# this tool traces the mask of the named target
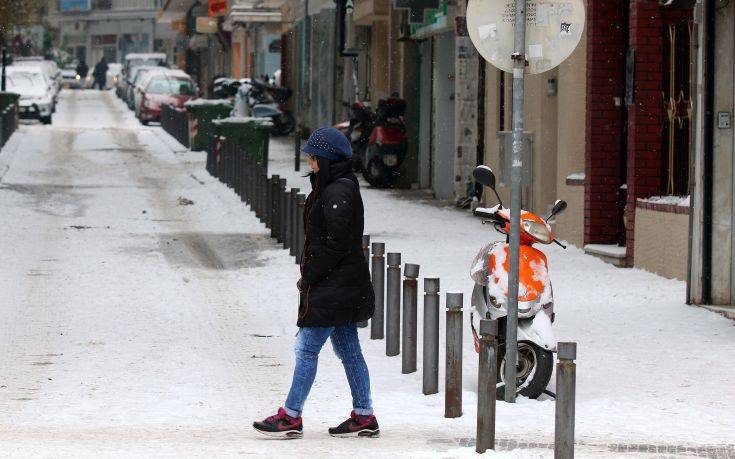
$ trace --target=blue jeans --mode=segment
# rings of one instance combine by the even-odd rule
[[[336,327],[304,327],[299,330],[295,347],[296,361],[292,385],[287,398],[284,408],[287,414],[292,417],[300,417],[305,402],[316,376],[319,352],[326,341],[330,336],[335,353],[342,361],[351,391],[353,402],[353,409],[357,415],[367,416],[373,414],[370,386],[369,372],[360,347],[356,324]]]

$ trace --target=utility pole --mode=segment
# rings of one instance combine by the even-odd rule
[[[513,94],[512,119],[513,139],[511,163],[511,188],[510,209],[511,213],[510,230],[510,251],[508,293],[508,310],[507,314],[505,368],[504,376],[505,384],[505,402],[514,403],[516,398],[518,302],[519,278],[520,218],[522,194],[522,178],[524,138],[524,94],[526,19],[526,0],[516,0],[513,64]]]
[[[4,47],[2,50],[2,72],[0,84],[0,90],[4,92],[5,90],[6,92],[6,50]]]
[[[472,42],[485,59],[499,69],[513,74],[512,125],[512,145],[510,175],[510,202],[509,269],[507,293],[507,319],[503,379],[505,383],[504,398],[506,402],[513,403],[516,397],[518,307],[520,252],[520,230],[523,178],[524,160],[530,161],[531,156],[524,132],[524,74],[538,74],[551,70],[567,59],[577,46],[583,34],[585,21],[585,8],[582,0],[566,0],[564,9],[549,8],[545,0],[506,0],[500,1],[468,0],[467,13],[467,28]],[[526,23],[527,7],[538,15],[530,24]],[[515,18],[513,22],[506,20],[511,16]],[[526,44],[528,40],[528,55],[526,55]]]

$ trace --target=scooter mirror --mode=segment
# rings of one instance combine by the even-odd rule
[[[488,167],[484,165],[480,165],[475,168],[473,172],[473,176],[477,181],[483,185],[495,190],[495,186],[496,182],[495,176],[492,170]]]
[[[567,204],[566,201],[562,200],[557,200],[549,215],[549,217],[545,220],[548,220],[554,216],[561,213],[562,212],[567,208]]]

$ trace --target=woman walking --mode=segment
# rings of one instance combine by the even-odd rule
[[[299,329],[295,345],[296,363],[292,384],[284,406],[274,415],[252,425],[257,431],[266,435],[283,438],[301,438],[303,428],[301,416],[304,404],[315,379],[319,354],[327,339],[331,340],[335,352],[343,364],[352,395],[353,411],[347,420],[328,430],[331,436],[358,436],[375,437],[379,435],[379,427],[372,408],[369,374],[359,343],[356,323],[370,318],[374,311],[374,295],[367,264],[362,249],[362,237],[364,226],[364,210],[358,182],[351,168],[352,147],[345,135],[333,128],[325,127],[315,131],[302,149],[302,154],[308,155],[312,191],[306,200],[304,221],[305,241],[301,265],[301,278],[298,282],[300,297],[297,325]]]

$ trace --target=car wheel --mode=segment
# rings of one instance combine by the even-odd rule
[[[50,114],[49,116],[40,118],[41,123],[45,125],[50,125],[52,122],[52,117]]]

